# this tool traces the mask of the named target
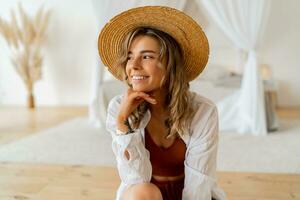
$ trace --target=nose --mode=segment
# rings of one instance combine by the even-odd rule
[[[140,59],[138,58],[132,58],[128,61],[127,65],[128,63],[132,69],[137,70],[141,69],[142,68]]]

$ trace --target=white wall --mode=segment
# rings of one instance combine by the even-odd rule
[[[47,8],[51,8],[53,12],[48,31],[48,39],[44,51],[45,59],[43,75],[43,79],[36,84],[35,91],[35,95],[37,99],[37,104],[42,105],[88,105],[91,85],[92,69],[96,65],[97,53],[96,44],[98,33],[96,19],[91,1],[69,0],[62,1],[54,0],[35,1],[33,0],[23,0],[22,3],[27,11],[34,13],[42,2]],[[300,21],[299,23],[300,13],[297,9],[300,5],[300,1],[296,0],[273,0],[271,10],[270,16],[260,50],[260,58],[262,62],[270,66],[279,85],[279,104],[283,106],[300,106],[300,80],[296,71],[300,63],[299,52],[300,41],[297,36],[300,35]],[[192,0],[188,0],[189,4],[186,9],[205,29],[211,46],[211,54],[209,64],[215,64],[231,67],[236,64],[236,52],[231,43],[208,17],[205,12]],[[24,105],[26,102],[26,91],[19,77],[15,72],[9,60],[10,55],[9,50],[2,36],[0,39],[0,103],[5,104],[19,104]],[[17,0],[6,1],[0,1],[0,15],[8,20],[9,14],[9,9],[16,8]]]
[[[46,0],[42,1],[28,0],[23,0],[22,4],[25,9],[33,15],[42,3],[48,8],[52,9],[52,15],[48,29],[48,39],[44,47],[44,53],[45,57],[43,69],[43,78],[36,83],[35,90],[36,101],[38,105],[85,105],[89,102],[92,68],[95,64],[97,57],[97,31],[96,20],[93,8],[89,1],[73,0],[66,0],[62,1],[56,0]],[[26,105],[26,91],[24,85],[10,63],[10,53],[5,41],[2,36],[0,39],[0,103],[7,104],[17,104]],[[17,1],[11,0],[9,1],[0,1],[0,9],[1,17],[9,20],[9,10],[12,8],[17,8]]]
[[[267,25],[263,43],[261,50],[262,55],[261,59],[271,67],[274,73],[275,80],[278,80],[279,88],[279,103],[283,106],[300,106],[300,80],[299,76],[300,62],[300,14],[299,10],[300,4],[300,0],[288,0],[284,1],[278,0],[272,0],[273,5],[271,10],[269,23]]]

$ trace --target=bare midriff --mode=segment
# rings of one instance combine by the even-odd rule
[[[184,174],[180,174],[182,175],[174,176],[166,176],[152,175],[153,178],[158,181],[172,181],[179,180],[183,178],[184,178]]]

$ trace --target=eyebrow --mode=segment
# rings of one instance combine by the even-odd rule
[[[142,53],[153,53],[157,54],[157,52],[152,50],[143,50],[138,53],[144,54]],[[132,54],[131,50],[130,52],[129,50],[128,54]]]

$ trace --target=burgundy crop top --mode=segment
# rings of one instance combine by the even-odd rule
[[[181,138],[177,137],[171,146],[167,148],[160,147],[155,144],[147,130],[146,128],[145,131],[145,145],[146,149],[150,152],[150,161],[152,165],[152,173],[153,175],[164,176],[178,176],[184,174],[184,162],[185,158],[186,146],[184,142]]]

